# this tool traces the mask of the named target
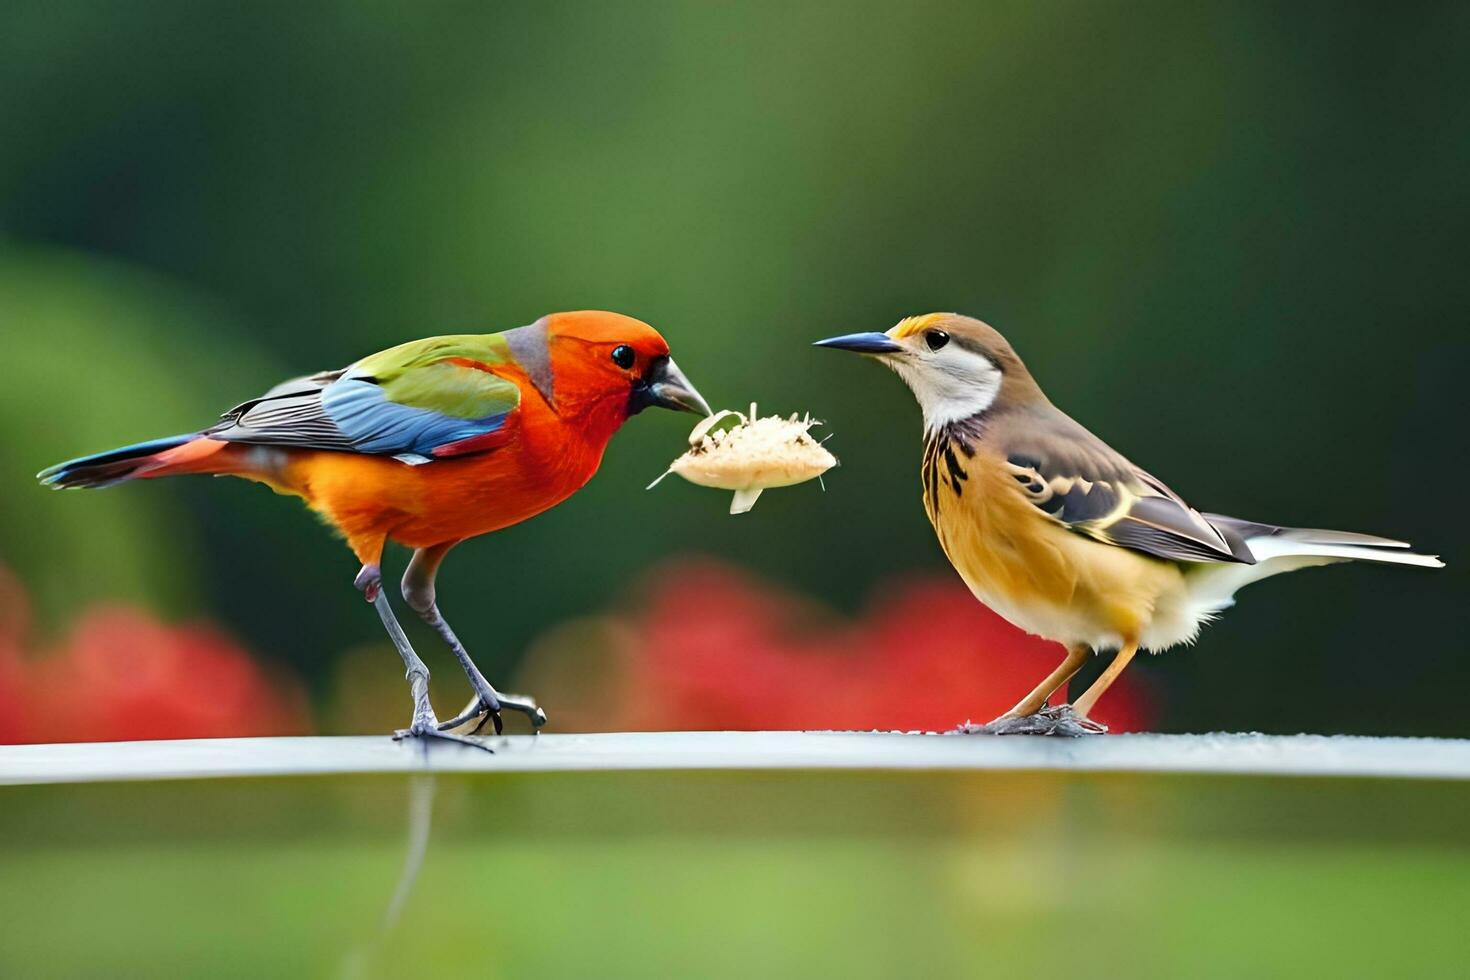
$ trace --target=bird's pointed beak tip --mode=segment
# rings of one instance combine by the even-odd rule
[[[833,349],[844,350],[871,355],[880,355],[896,353],[904,348],[883,332],[862,332],[823,339],[814,342],[813,346]]]
[[[671,358],[665,358],[650,372],[645,389],[644,404],[680,411],[684,411],[707,417],[713,414],[712,409]]]
[[[688,392],[688,398],[678,405],[678,409],[705,417],[709,417],[714,414],[711,408],[699,393],[691,388]]]

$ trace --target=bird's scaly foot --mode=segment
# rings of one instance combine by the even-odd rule
[[[452,742],[473,747],[494,754],[494,750],[483,741],[443,731],[431,707],[423,705],[415,713],[413,720],[408,728],[396,730],[393,737],[396,742],[411,739],[422,739],[426,749],[429,742],[434,740]]]
[[[1082,737],[1105,734],[1108,730],[1106,726],[1079,714],[1068,703],[1057,706],[1046,706],[1034,714],[1025,716],[1003,716],[985,725],[964,724],[950,734],[1032,735],[1068,737]]]
[[[432,721],[426,722],[415,721],[409,728],[396,730],[393,736],[394,741],[403,741],[409,739],[424,739],[426,748],[429,740],[435,740],[456,743],[476,748],[495,755],[494,749],[481,740],[455,734],[440,730],[440,726]]]
[[[479,720],[470,734],[478,734],[483,728],[487,721],[491,722],[497,735],[501,734],[503,730],[501,711],[505,709],[517,711],[526,715],[535,731],[547,724],[546,712],[536,704],[534,699],[527,696],[500,693],[492,691],[476,696],[461,714],[438,725],[440,732],[446,732],[465,724],[479,716]]]

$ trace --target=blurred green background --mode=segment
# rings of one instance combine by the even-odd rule
[[[0,817],[0,862],[18,886],[0,890],[0,970],[8,977],[852,977],[1075,976],[1117,978],[1365,977],[1464,978],[1464,905],[1470,900],[1470,785],[1465,782],[1056,772],[829,772],[685,772],[359,776],[9,787]]]
[[[86,603],[116,597],[170,616],[209,616],[325,696],[338,657],[382,634],[351,588],[352,558],[297,505],[239,481],[174,481],[82,495],[43,493],[31,474],[55,460],[198,426],[285,376],[336,366],[413,336],[520,325],[554,309],[606,307],[648,319],[668,336],[682,366],[715,405],[810,411],[829,422],[842,465],[826,483],[769,495],[750,516],[729,519],[724,498],[681,484],[641,490],[680,448],[687,421],[653,412],[629,424],[586,491],[540,519],[460,548],[445,567],[442,606],[492,678],[505,676],[548,625],[623,601],[629,580],[664,556],[700,551],[741,563],[792,590],[852,611],[895,574],[946,569],[918,501],[919,414],[902,385],[875,366],[807,347],[809,340],[937,309],[977,314],[1007,333],[1057,403],[1204,510],[1407,537],[1450,562],[1440,574],[1360,566],[1312,572],[1253,589],[1196,647],[1142,663],[1170,730],[1245,729],[1470,735],[1470,714],[1436,709],[1470,680],[1458,627],[1468,535],[1453,504],[1465,480],[1470,134],[1470,5],[1070,3],[746,4],[127,4],[11,1],[0,10],[0,554],[27,586],[45,631],[60,631]]]

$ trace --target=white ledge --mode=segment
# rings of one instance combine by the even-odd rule
[[[1211,734],[1207,735],[1115,735],[1081,739],[830,732],[689,732],[679,733],[552,734],[488,739],[496,753],[446,743],[406,744],[375,736],[222,739],[0,746],[0,784],[13,784],[357,773],[634,771],[639,770],[925,770],[1151,772],[1217,774],[1470,779],[1470,741],[1438,739]]]

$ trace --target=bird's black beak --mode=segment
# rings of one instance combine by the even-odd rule
[[[880,332],[863,332],[829,338],[815,342],[814,346],[844,350],[873,355],[891,354],[905,350],[902,346],[891,339],[887,334]]]
[[[634,384],[630,400],[630,414],[635,414],[650,406],[690,412],[706,416],[713,414],[710,407],[669,356],[654,359],[643,378]]]

